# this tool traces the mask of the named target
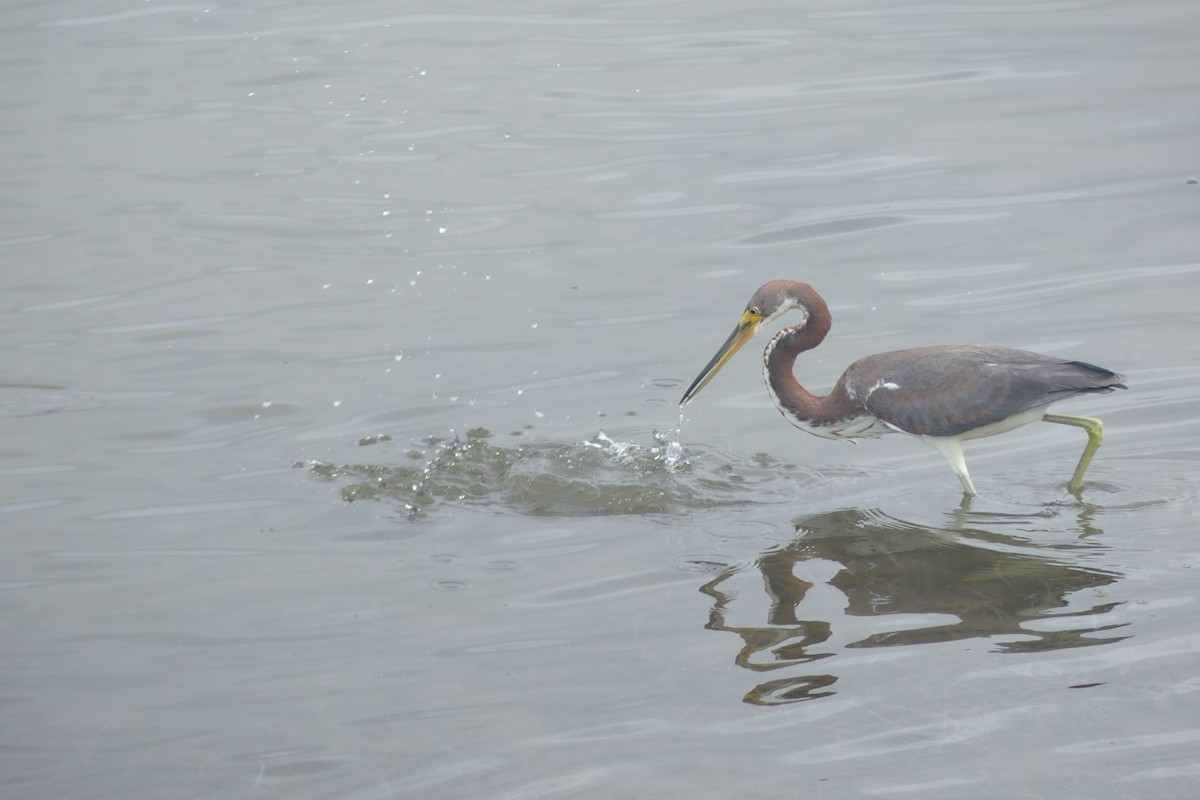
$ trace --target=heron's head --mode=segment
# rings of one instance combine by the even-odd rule
[[[804,317],[793,327],[799,331],[807,324],[809,314],[803,296],[814,293],[809,285],[787,280],[774,280],[765,284],[758,289],[747,304],[736,326],[725,342],[683,395],[679,405],[686,405],[709,383],[716,374],[746,342],[750,340],[763,324],[770,323],[791,309],[799,309]]]

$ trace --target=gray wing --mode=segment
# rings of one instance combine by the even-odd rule
[[[918,348],[878,354],[853,362],[843,378],[845,389],[869,414],[901,430],[914,435],[953,436],[1077,394],[1125,388],[1118,374],[1094,365],[995,346],[946,346]]]

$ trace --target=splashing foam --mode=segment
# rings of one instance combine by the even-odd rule
[[[492,433],[478,428],[462,437],[424,439],[404,455],[412,463],[397,465],[348,464],[338,465],[315,461],[298,464],[322,479],[343,482],[342,495],[347,502],[370,500],[402,504],[409,519],[425,518],[441,505],[497,508],[515,513],[558,516],[662,513],[684,509],[783,501],[795,497],[798,482],[808,477],[794,467],[766,460],[762,454],[736,457],[695,447],[692,460],[685,456],[676,431],[669,433],[652,432],[651,444],[614,439],[602,431],[582,442],[567,444],[549,442],[505,447],[489,443]]]
[[[650,446],[641,445],[636,443],[615,441],[601,431],[592,439],[582,442],[583,446],[599,450],[618,462],[640,469],[648,462],[659,464],[668,472],[673,472],[682,465],[688,464],[682,458],[682,447],[678,441],[678,431],[674,431],[669,441],[667,435],[655,430],[652,434],[655,444]]]

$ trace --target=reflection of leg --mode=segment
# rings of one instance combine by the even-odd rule
[[[964,495],[970,497],[978,494],[970,478],[964,458],[961,439],[956,437],[940,437],[926,436],[925,439],[939,450],[953,469],[959,478],[963,488]]]
[[[1080,492],[1083,478],[1090,464],[1095,453],[1103,441],[1103,425],[1100,419],[1052,414],[1046,413],[1042,420],[1053,423],[1069,425],[1082,428],[1087,432],[1088,440],[1068,487],[1070,492]]]

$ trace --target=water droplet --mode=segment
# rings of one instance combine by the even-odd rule
[[[682,457],[682,447],[677,438],[669,442],[666,447],[663,458],[663,463],[668,471],[674,471],[679,464]]]

